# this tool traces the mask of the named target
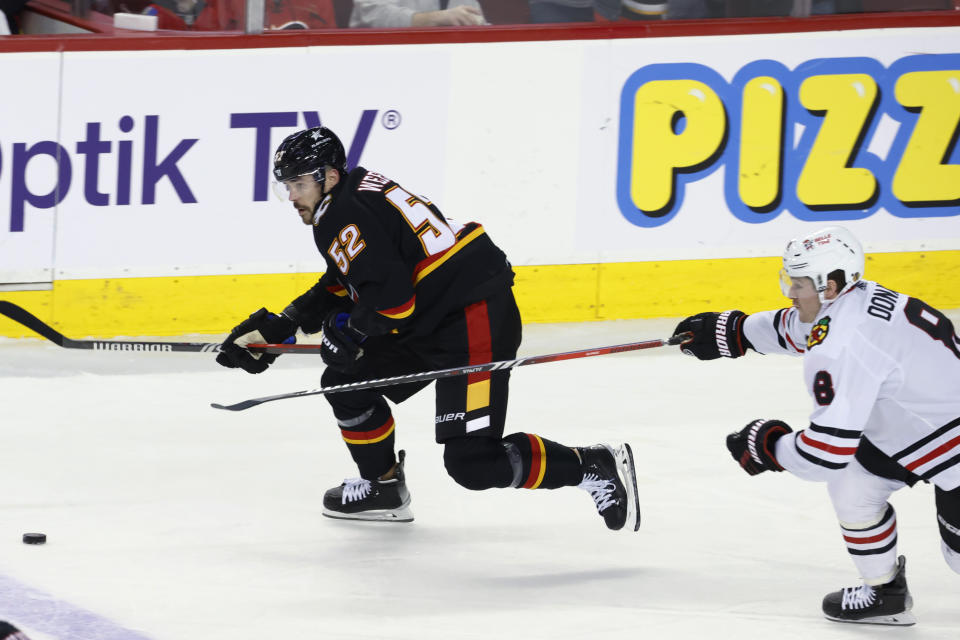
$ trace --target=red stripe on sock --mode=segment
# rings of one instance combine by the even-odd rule
[[[531,465],[527,480],[522,486],[528,489],[534,489],[538,487],[542,481],[544,473],[545,459],[545,449],[542,440],[534,434],[525,434],[528,438],[531,448]]]
[[[896,522],[895,520],[887,530],[877,535],[865,537],[859,537],[844,535],[843,537],[845,541],[851,544],[868,544],[881,541],[890,536],[896,527]]]
[[[394,426],[394,420],[391,415],[384,424],[377,428],[370,431],[350,431],[345,429],[341,429],[341,433],[344,439],[355,441],[359,440],[364,441],[374,440],[389,432]]]

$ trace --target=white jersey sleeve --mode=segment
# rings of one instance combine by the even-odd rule
[[[960,485],[960,345],[951,322],[941,313],[917,299],[885,289],[875,282],[863,281],[823,306],[808,335],[804,360],[804,384],[814,403],[809,428],[781,437],[776,446],[776,457],[782,466],[799,477],[824,481],[854,458],[862,435],[900,466],[948,491]]]
[[[761,354],[782,353],[797,356],[805,354],[806,337],[811,325],[800,322],[797,310],[793,308],[782,309],[751,314],[744,321],[744,335],[756,351]]]

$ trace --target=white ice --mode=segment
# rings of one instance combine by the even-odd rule
[[[521,367],[513,375],[507,433],[526,430],[569,445],[629,441],[637,458],[643,524],[639,532],[608,532],[587,493],[576,489],[466,491],[445,476],[440,446],[433,443],[433,388],[394,408],[399,446],[407,451],[407,473],[416,519],[412,524],[348,523],[321,517],[321,493],[356,472],[321,396],[274,402],[239,413],[214,410],[208,404],[318,387],[321,366],[316,356],[282,356],[268,372],[257,376],[218,367],[210,354],[92,352],[62,349],[40,340],[0,340],[0,617],[20,626],[35,640],[461,639],[513,638],[550,640],[598,638],[829,640],[866,638],[953,639],[960,637],[960,579],[943,562],[929,484],[893,495],[918,623],[913,629],[830,623],[819,612],[824,593],[860,582],[842,542],[824,487],[782,473],[748,477],[723,447],[725,435],[756,417],[778,417],[802,428],[809,409],[798,359],[760,355],[702,363],[668,348]],[[676,321],[663,320],[527,326],[522,355],[533,355],[667,336]],[[25,546],[20,535],[31,530],[49,535],[45,546]]]

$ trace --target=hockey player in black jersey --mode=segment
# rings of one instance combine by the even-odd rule
[[[260,308],[229,334],[216,361],[254,373],[264,372],[277,356],[251,353],[243,347],[253,342],[284,342],[300,329],[306,333],[322,332],[323,386],[515,358],[521,339],[521,318],[512,293],[513,271],[506,257],[477,223],[458,224],[444,216],[429,199],[411,193],[387,177],[357,166],[348,171],[343,145],[331,130],[320,126],[292,134],[281,143],[274,158],[275,189],[293,205],[305,225],[312,226],[315,242],[326,263],[326,272],[314,286],[277,315]],[[499,370],[436,380],[435,438],[443,446],[446,471],[459,485],[474,490],[511,487],[543,490],[575,485],[589,492],[609,529],[637,529],[640,521],[632,453],[628,444],[568,447],[531,433],[504,434],[510,370]],[[419,382],[325,395],[360,476],[325,492],[323,515],[341,519],[412,521],[404,475],[404,452],[395,453],[394,421],[388,401],[399,404],[431,383]]]

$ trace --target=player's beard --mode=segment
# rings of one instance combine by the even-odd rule
[[[304,225],[312,225],[314,216],[317,206],[309,207],[298,203],[294,203],[295,208]]]
[[[303,224],[308,225],[312,225],[313,217],[313,212],[306,208],[302,207],[298,207],[297,210]]]

